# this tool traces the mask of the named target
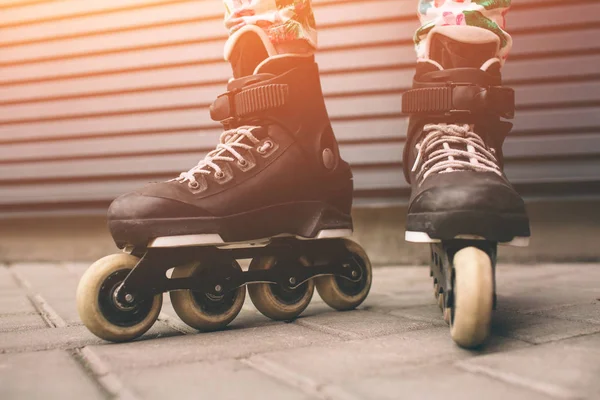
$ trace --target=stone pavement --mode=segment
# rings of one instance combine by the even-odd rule
[[[494,336],[482,351],[466,351],[455,346],[434,300],[428,270],[421,267],[375,268],[372,293],[360,310],[345,313],[330,311],[317,296],[302,317],[292,323],[273,322],[259,314],[248,300],[241,314],[226,331],[198,334],[178,320],[165,295],[165,306],[157,324],[139,340],[124,344],[110,344],[97,339],[80,324],[75,306],[74,294],[79,277],[87,266],[80,264],[22,264],[0,266],[0,399],[94,399],[109,398],[138,399],[206,399],[420,399],[424,398],[499,399],[600,399],[600,264],[518,266],[501,264],[498,269],[498,309],[494,318]]]

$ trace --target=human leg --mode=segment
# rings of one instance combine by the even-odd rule
[[[404,173],[412,188],[407,219],[406,240],[432,244],[432,274],[437,298],[451,327],[453,339],[463,347],[479,346],[489,334],[491,312],[495,302],[495,262],[498,243],[525,245],[530,235],[528,218],[523,201],[504,174],[502,144],[513,125],[503,120],[514,116],[514,91],[502,85],[501,70],[513,42],[504,30],[504,16],[510,5],[509,0],[437,1],[421,0],[419,12],[423,25],[415,35],[418,60],[412,89],[403,95],[403,111],[411,117],[404,152]]]
[[[245,26],[252,25],[262,29],[278,53],[312,53],[317,46],[317,33],[316,24],[312,8],[311,0],[224,0],[225,10],[225,25],[231,37]]]

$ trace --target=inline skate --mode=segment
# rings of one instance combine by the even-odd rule
[[[500,70],[501,62],[496,56],[500,45],[499,37],[487,30],[469,26],[433,28],[427,38],[427,56],[418,62],[412,89],[403,95],[403,112],[410,115],[407,143],[404,150],[404,170],[406,179],[412,184],[406,227],[406,241],[431,244],[431,275],[434,279],[434,292],[446,321],[450,325],[452,338],[460,346],[470,348],[481,345],[489,335],[492,311],[495,307],[495,269],[498,243],[526,247],[530,235],[529,222],[523,201],[504,175],[502,145],[513,124],[500,120],[514,118],[514,90],[502,86]]]
[[[134,339],[148,330],[158,318],[164,292],[169,291],[174,310],[185,323],[200,331],[213,331],[225,328],[240,311],[245,299],[247,285],[251,300],[260,312],[274,320],[292,320],[303,312],[311,300],[315,287],[324,301],[336,310],[350,310],[361,304],[369,293],[372,278],[370,260],[360,245],[343,238],[352,234],[351,212],[353,183],[350,167],[340,156],[324,103],[317,64],[311,54],[278,54],[262,30],[248,25],[229,38],[225,56],[231,63],[234,77],[228,83],[227,92],[216,99],[210,110],[213,119],[222,123],[225,129],[216,148],[193,168],[170,181],[151,184],[115,199],[108,210],[108,224],[115,243],[126,252],[105,257],[93,264],[82,277],[77,292],[77,304],[80,317],[89,330],[101,338],[115,342]],[[238,261],[251,259],[248,270],[243,271]]]

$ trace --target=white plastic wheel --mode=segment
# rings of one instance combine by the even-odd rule
[[[299,316],[308,306],[312,298],[314,291],[314,281],[310,279],[295,289],[288,289],[276,284],[264,283],[257,283],[248,285],[248,292],[251,299],[256,308],[264,315],[274,320],[285,321],[292,320]],[[248,270],[264,270],[274,268],[277,262],[276,257],[269,256],[253,258]]]
[[[234,320],[241,310],[245,300],[246,290],[245,286],[241,286],[235,290],[218,297],[186,289],[182,290],[171,291],[170,296],[173,308],[182,321],[195,329],[202,331],[213,331],[225,328],[230,322]],[[194,263],[188,265],[175,268],[171,277],[173,278],[188,277],[199,271],[202,267],[199,263]],[[237,264],[237,268],[241,268]]]
[[[137,299],[131,307],[121,307],[114,299],[114,291],[139,261],[137,257],[124,253],[107,256],[97,261],[89,267],[82,277],[77,288],[76,300],[79,316],[86,327],[94,334],[103,339],[115,342],[128,341],[140,336],[152,326],[158,317],[162,306],[162,293],[156,295],[149,299]]]
[[[362,279],[358,282],[354,282],[338,277],[330,275],[317,277],[315,280],[318,293],[325,303],[336,310],[345,311],[354,309],[360,305],[367,297],[371,287],[372,279],[372,267],[369,259],[366,253],[362,247],[356,243],[350,240],[344,239],[344,243],[348,251],[353,254],[362,265],[363,269]]]
[[[453,307],[450,325],[452,339],[461,347],[472,348],[480,345],[489,337],[493,307],[494,281],[492,264],[488,255],[483,251],[474,247],[467,247],[458,251],[454,257],[454,268]]]

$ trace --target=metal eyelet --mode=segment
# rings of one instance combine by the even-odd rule
[[[244,167],[248,166],[248,161],[244,159],[240,159],[242,160],[238,160],[238,162],[237,162],[240,167]]]
[[[272,141],[268,140],[261,145],[257,148],[257,152],[262,155],[266,154],[268,150],[274,147],[274,145]]]
[[[222,171],[219,171],[215,172],[214,176],[215,178],[220,180],[224,178],[226,174]]]
[[[206,190],[207,188],[206,182],[202,176],[196,178],[200,180],[197,180],[188,182],[187,186],[190,191],[194,194],[198,194]],[[180,182],[183,183],[185,182]]]

